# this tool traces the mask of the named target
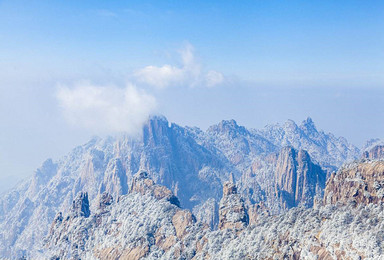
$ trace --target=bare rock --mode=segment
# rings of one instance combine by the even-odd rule
[[[368,159],[384,159],[384,145],[377,145],[375,146],[369,150],[364,152],[363,154],[363,158]]]
[[[155,184],[153,180],[149,178],[149,177],[148,173],[144,172],[138,172],[133,178],[131,187],[130,192],[134,192],[139,193],[143,195],[146,194],[150,194],[160,200],[161,199],[165,199],[177,206],[180,207],[180,203],[178,199],[169,189],[164,186],[159,185]]]
[[[329,204],[334,204],[338,203],[345,204],[352,202],[359,204],[377,203],[384,202],[384,161],[364,161],[348,165],[337,172],[332,174],[326,185],[324,196],[324,203]]]
[[[240,230],[244,228],[248,225],[248,216],[247,211],[244,205],[244,203],[239,194],[237,194],[237,189],[234,183],[230,182],[226,182],[223,186],[223,197],[220,202],[219,211],[219,229],[235,229]]]
[[[175,214],[172,219],[172,222],[175,228],[177,237],[180,238],[187,234],[187,229],[193,225],[196,221],[195,217],[192,214],[189,210],[178,210]]]
[[[284,147],[281,151],[277,160],[276,172],[275,173],[276,183],[275,185],[276,191],[286,208],[294,207],[299,205],[303,205],[309,207],[313,207],[313,200],[317,192],[322,190],[325,185],[326,173],[317,165],[312,162],[309,155],[306,151],[302,150],[297,151],[291,147]]]

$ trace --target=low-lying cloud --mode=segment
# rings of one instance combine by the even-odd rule
[[[61,85],[58,89],[57,94],[57,98],[63,111],[65,117],[73,125],[90,129],[95,132],[100,133],[123,132],[130,134],[136,134],[140,132],[143,124],[154,110],[156,106],[156,101],[154,97],[137,88],[133,85],[128,85],[124,88],[120,88],[115,86],[99,86],[93,85],[88,82],[83,82],[71,87]]]
[[[135,71],[134,76],[138,83],[142,83],[162,89],[163,88],[174,86],[187,86],[191,87],[198,86],[212,87],[223,83],[225,79],[222,73],[212,70],[207,72],[203,70],[201,64],[196,59],[194,53],[194,49],[191,44],[187,44],[180,52],[181,60],[181,66],[164,65],[159,67],[150,65]]]

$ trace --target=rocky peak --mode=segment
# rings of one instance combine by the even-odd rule
[[[89,202],[88,197],[88,193],[86,192],[80,192],[73,201],[71,210],[72,216],[77,217],[89,217],[90,213]]]
[[[100,195],[99,196],[97,207],[100,211],[104,212],[105,211],[107,206],[111,205],[113,202],[113,197],[109,193],[105,192]]]
[[[327,183],[324,194],[324,203],[329,204],[334,204],[338,203],[343,204],[347,204],[351,202],[358,204],[379,203],[384,202],[384,161],[364,161],[364,160],[358,163],[353,163],[345,166],[336,173],[333,173]]]
[[[313,121],[309,116],[306,120],[304,120],[300,126],[300,127],[304,132],[305,134],[310,136],[317,132],[316,126],[315,125]]]
[[[154,181],[153,180],[149,178],[149,176],[147,172],[140,172],[133,176],[131,187],[130,190],[130,192],[137,192],[143,194],[145,194],[147,190],[148,190],[154,185]]]
[[[368,151],[374,147],[375,146],[380,145],[384,145],[384,141],[380,140],[382,139],[377,138],[373,138],[369,140],[363,145],[363,146],[361,150],[364,151]]]
[[[144,144],[149,145],[147,144],[158,145],[162,143],[163,143],[163,138],[164,136],[168,136],[169,128],[169,123],[167,119],[163,116],[152,116],[143,127],[143,138]]]
[[[231,119],[232,120],[222,120],[219,124],[209,127],[208,132],[225,133],[230,134],[239,133],[245,134],[247,131],[244,126],[239,126],[235,120]]]
[[[384,145],[377,145],[375,146],[369,150],[364,152],[363,154],[363,158],[368,159],[384,159]]]
[[[233,194],[237,194],[237,189],[236,185],[232,182],[231,181],[229,182],[224,183],[223,188],[223,197],[226,197]]]
[[[220,202],[219,209],[219,229],[232,229],[241,230],[247,226],[249,221],[248,214],[243,201],[239,194],[237,194],[237,190],[236,185],[232,182],[225,182],[223,186],[223,197]]]
[[[323,189],[325,185],[326,173],[317,165],[312,162],[309,155],[306,151],[302,150],[297,151],[291,147],[284,147],[280,152],[277,160],[275,176],[276,182],[275,186],[276,188],[276,192],[287,209],[295,206],[302,205],[309,207],[313,206],[313,199],[317,193]]]
[[[146,194],[150,194],[160,200],[161,199],[165,199],[169,201],[171,203],[177,206],[180,206],[180,203],[178,199],[169,189],[164,186],[155,184],[153,180],[149,178],[149,176],[147,172],[138,172],[133,178],[130,193],[134,192],[135,193],[139,193],[143,195]]]
[[[289,132],[292,133],[296,132],[298,131],[298,127],[296,123],[292,120],[288,119],[290,120],[287,120],[284,124],[284,129]]]

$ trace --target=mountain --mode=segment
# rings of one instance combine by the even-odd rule
[[[278,146],[291,146],[297,149],[302,149],[307,151],[316,163],[320,164],[322,167],[333,171],[340,167],[344,163],[356,159],[360,157],[360,150],[356,147],[348,142],[344,137],[335,137],[333,134],[329,133],[328,134],[321,130],[317,130],[316,126],[311,118],[307,118],[298,126],[294,121],[289,120],[283,125],[276,124],[267,126],[261,130],[254,130],[253,132],[257,133]]]
[[[101,200],[100,207],[89,215],[88,200],[84,193],[79,193],[68,215],[64,217],[60,211],[52,223],[44,249],[35,252],[31,257],[57,259],[261,259],[380,259],[384,253],[384,245],[382,237],[383,215],[383,204],[373,204],[366,201],[360,201],[355,204],[337,206],[330,204],[314,208],[294,207],[287,212],[276,216],[259,215],[256,223],[249,224],[247,210],[236,190],[236,185],[232,182],[225,182],[223,189],[223,197],[220,203],[220,229],[213,230],[197,222],[190,210],[184,210],[170,200],[172,194],[167,188],[157,185],[144,174],[136,174],[130,192],[115,202]],[[337,173],[342,181],[349,181],[342,171]],[[351,165],[353,169],[362,165]],[[103,198],[111,198],[105,193]],[[377,165],[371,165],[375,170]]]
[[[155,184],[166,186],[178,199],[180,207],[191,210],[197,221],[215,229],[220,224],[220,213],[223,184],[231,178],[236,181],[237,193],[245,207],[255,209],[248,216],[250,220],[258,218],[258,214],[265,211],[274,215],[300,205],[310,207],[315,204],[316,197],[322,196],[326,172],[330,168],[337,168],[345,160],[353,159],[358,150],[344,139],[317,130],[311,120],[299,127],[292,121],[288,124],[296,130],[290,132],[290,128],[268,127],[262,130],[251,130],[239,125],[233,120],[223,121],[205,131],[195,127],[182,127],[168,121],[164,116],[154,116],[143,127],[141,136],[132,137],[124,135],[104,138],[94,138],[84,145],[75,148],[68,155],[57,161],[48,160],[36,171],[32,177],[16,187],[0,199],[0,256],[15,257],[27,254],[31,249],[43,246],[43,239],[48,233],[51,223],[59,211],[66,215],[77,195],[82,192],[87,194],[90,212],[94,212],[98,205],[98,198],[105,193],[113,197],[115,201],[127,194],[134,181],[133,175],[145,171]]]

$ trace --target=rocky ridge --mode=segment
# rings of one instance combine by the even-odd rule
[[[65,215],[71,207],[74,199],[79,192],[87,191],[90,212],[98,208],[99,198],[105,193],[113,197],[115,202],[122,196],[127,194],[136,173],[145,171],[154,183],[167,187],[177,198],[183,208],[190,209],[198,220],[214,228],[219,224],[219,202],[222,197],[223,183],[229,179],[231,172],[237,182],[238,193],[247,208],[254,208],[254,212],[268,212],[272,214],[278,214],[297,204],[311,205],[313,195],[322,193],[314,188],[322,185],[316,167],[308,167],[298,171],[294,169],[293,174],[303,174],[305,180],[311,180],[300,185],[292,180],[289,185],[294,192],[295,200],[293,204],[286,202],[288,197],[283,195],[285,185],[276,185],[278,178],[275,174],[281,150],[288,144],[285,140],[292,140],[297,137],[297,132],[285,129],[280,139],[275,126],[271,131],[264,130],[260,132],[240,126],[234,120],[221,122],[205,131],[196,128],[184,127],[169,123],[164,117],[153,117],[144,125],[141,137],[122,136],[103,138],[95,138],[86,144],[78,147],[58,161],[47,160],[31,179],[16,187],[0,199],[0,255],[15,258],[26,253],[34,247],[41,245],[42,238],[48,234],[50,225],[59,210]],[[306,128],[300,126],[300,142],[289,142],[297,153],[303,148],[307,148],[309,156],[315,158],[322,165],[328,165],[333,162],[335,168],[343,159],[351,157],[352,146],[343,139],[336,138],[317,130],[309,124]],[[291,165],[313,165],[307,159],[299,163],[295,162]],[[250,219],[254,219],[255,214],[250,214]],[[285,175],[284,171],[280,171],[280,175]]]
[[[381,230],[384,225],[383,203],[376,204],[360,201],[353,205],[327,205],[314,208],[295,207],[283,214],[274,216],[260,215],[255,223],[248,224],[243,217],[244,208],[236,191],[236,185],[232,182],[227,182],[224,186],[222,204],[225,209],[220,216],[221,229],[213,230],[197,222],[189,210],[184,210],[168,201],[168,191],[163,198],[153,194],[154,184],[133,186],[129,194],[121,196],[118,202],[114,202],[106,207],[107,211],[101,215],[96,211],[87,217],[83,215],[69,216],[65,218],[59,213],[52,224],[45,249],[35,253],[58,258],[79,259],[189,259],[320,259],[370,259],[378,259],[384,254],[384,243]],[[228,218],[232,209],[237,214],[235,218]],[[144,181],[149,179],[138,175],[134,177]],[[376,165],[369,165],[376,169]]]

